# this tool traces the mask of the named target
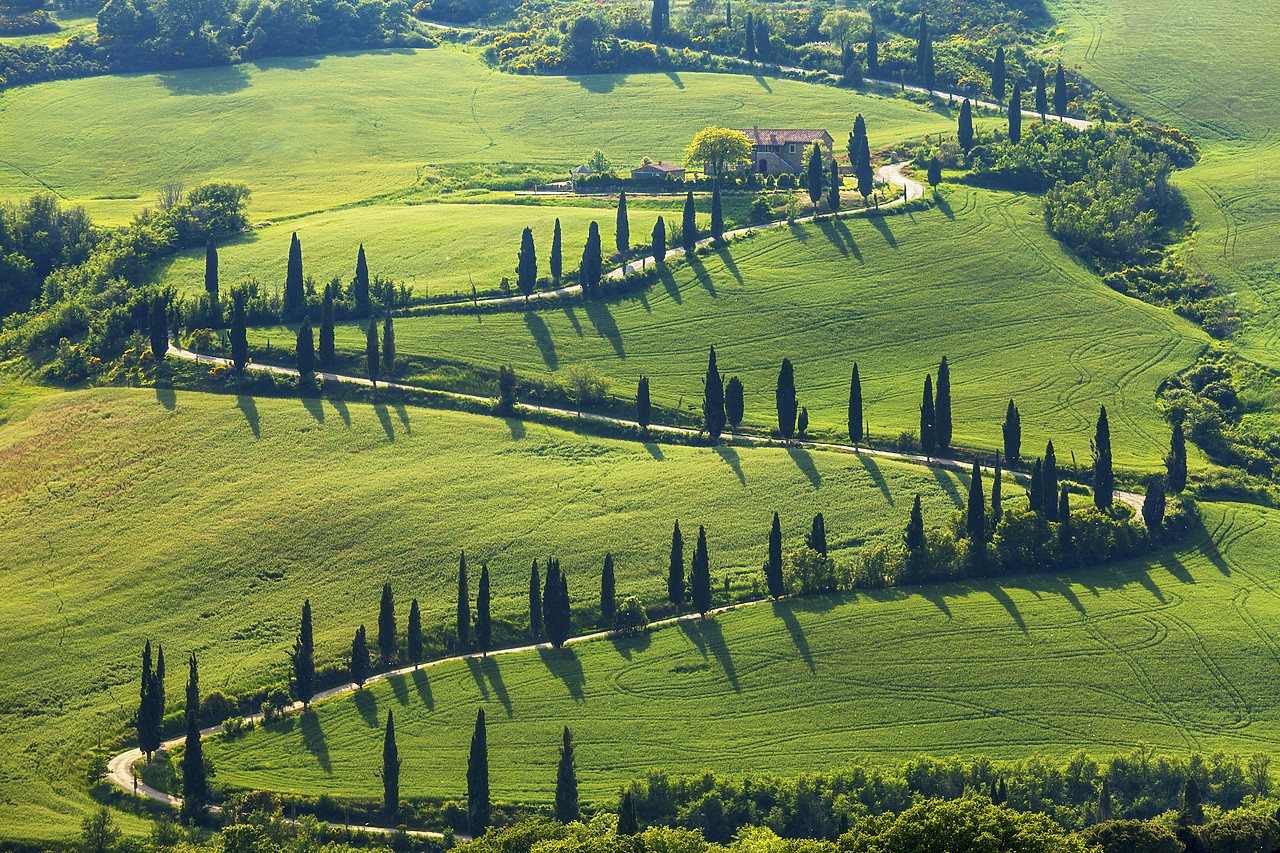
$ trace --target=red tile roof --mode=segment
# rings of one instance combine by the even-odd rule
[[[827,133],[824,129],[767,129],[754,128],[739,130],[749,138],[753,145],[776,145],[792,143],[810,143],[823,140]]]
[[[683,167],[672,164],[657,162],[659,163],[650,163],[637,167],[632,171],[637,171],[641,169],[652,169],[667,173],[680,171],[684,171]]]

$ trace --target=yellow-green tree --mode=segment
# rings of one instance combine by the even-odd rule
[[[685,152],[683,163],[686,169],[703,168],[718,180],[730,165],[750,160],[751,144],[747,136],[740,131],[712,126],[699,131]]]

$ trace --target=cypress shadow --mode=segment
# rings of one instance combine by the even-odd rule
[[[967,493],[963,497],[956,487],[955,480],[942,469],[930,467],[929,470],[941,489],[945,491],[951,499],[957,509],[965,509],[967,505]],[[968,480],[966,476],[966,485]]]
[[[553,371],[558,368],[558,359],[549,329],[541,316],[527,311],[524,316],[525,325],[531,334],[543,360],[548,369]]]
[[[326,739],[319,723],[318,716],[315,710],[311,708],[304,712],[299,719],[300,730],[304,746],[316,759],[322,769],[326,774],[331,773],[332,768]]]
[[[618,357],[626,359],[626,355],[620,332],[607,306],[600,302],[591,301],[586,304],[585,311],[597,334],[609,341]]]
[[[176,395],[172,388],[157,385],[155,389],[156,400],[168,411],[174,411],[176,404]]]
[[[700,631],[704,633],[707,639],[707,644],[728,678],[735,693],[741,693],[739,681],[719,624],[713,619],[698,622]]]
[[[481,659],[479,668],[481,672],[488,681],[499,701],[506,711],[508,718],[512,717],[512,706],[510,698],[501,674],[499,665],[496,659],[491,656]]]
[[[812,674],[815,672],[811,651],[804,633],[792,611],[789,603],[774,601],[772,605],[774,615],[783,621],[802,659]]]
[[[773,91],[768,83],[766,78],[761,74],[756,74],[753,78],[759,85],[769,93],[772,95]]]
[[[740,286],[743,284],[743,279],[736,265],[728,248],[723,246],[716,249],[716,253],[729,271],[734,277]],[[714,289],[711,294],[715,295]]]
[[[425,670],[419,669],[412,672],[412,679],[420,700],[429,711],[434,711],[435,707],[434,700],[428,677]]]
[[[850,253],[846,241],[836,228],[834,223],[830,220],[824,220],[819,223],[819,228],[841,255],[847,257]]]
[[[849,249],[849,253],[857,260],[861,262],[863,259],[862,254],[846,224],[845,219],[837,219],[834,224],[835,229],[843,238]]]
[[[657,461],[665,461],[665,457],[659,445],[652,442],[646,442],[642,445],[649,454]]]
[[[254,435],[255,439],[260,438],[260,419],[256,404],[252,396],[246,395],[237,395],[236,402],[236,407],[240,409],[244,415]]]
[[[354,692],[354,703],[360,715],[368,726],[375,727],[379,725],[379,718],[376,698],[369,689],[360,689]]]
[[[324,424],[324,415],[322,403],[317,397],[311,396],[304,396],[300,398],[304,408],[320,424]]]
[[[572,648],[552,649],[539,648],[539,655],[549,672],[562,680],[575,702],[581,702],[583,698],[583,688],[585,684],[585,678],[581,664]]]
[[[574,331],[579,337],[583,337],[582,329],[572,305],[562,300],[561,307],[567,318],[573,327]]]
[[[617,635],[611,635],[610,640],[616,651],[629,661],[632,657],[632,652],[642,652],[648,649],[651,643],[650,633],[647,631],[637,636],[626,637]]]
[[[890,247],[897,248],[897,242],[886,221],[886,216],[882,213],[873,213],[867,217],[876,229],[883,236]]]
[[[694,253],[686,255],[688,265],[693,271],[699,283],[714,297],[718,295],[710,276],[702,260]]]
[[[987,591],[1006,609],[1024,635],[1028,634],[1025,622],[1016,604],[1004,590],[998,586],[992,585]]]
[[[396,402],[392,405],[396,412],[407,435],[412,435],[412,429],[405,405],[401,402]]]
[[[949,220],[954,220],[955,216],[953,210],[943,194],[936,197],[936,203],[939,208]]]
[[[526,435],[526,428],[523,420],[512,417],[508,417],[503,419],[510,431],[513,440],[518,440],[523,439]]]
[[[343,421],[345,426],[349,428],[351,423],[349,411],[344,401],[337,399],[329,399],[330,403]]]
[[[716,445],[715,451],[731,468],[734,472],[742,485],[745,485],[745,478],[740,465],[740,458],[736,451],[732,447],[721,445]]]
[[[702,633],[698,628],[696,623],[690,620],[677,622],[681,631],[686,637],[696,648],[705,660],[708,656],[706,640]]]
[[[389,441],[395,442],[395,435],[394,430],[386,405],[382,403],[378,403],[373,407],[376,413]]]
[[[409,705],[409,696],[407,678],[403,675],[388,677],[387,682],[392,689],[394,697],[400,705],[405,706]]]
[[[942,612],[948,619],[952,619],[952,614],[941,590],[935,587],[923,587],[928,591],[921,591],[920,595],[930,602]]]
[[[679,288],[675,281],[674,277],[667,266],[664,265],[659,273],[659,277],[662,282],[667,293],[677,305],[682,304],[682,299]]]
[[[822,480],[821,476],[817,470],[809,453],[802,448],[789,448],[788,453],[792,459],[803,473],[807,476],[811,484],[815,490],[820,489]]]
[[[890,506],[894,506],[894,501],[890,492],[887,487],[887,483],[876,462],[874,457],[868,454],[859,454],[858,458],[861,462],[864,468],[875,484],[880,490],[886,501]]]
[[[675,85],[677,89],[683,90],[685,87],[679,76],[676,72],[668,70],[669,71],[664,72],[672,81]]]

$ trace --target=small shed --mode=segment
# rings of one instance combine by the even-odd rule
[[[632,179],[662,180],[681,181],[685,179],[685,168],[660,162],[646,164],[631,170]]]

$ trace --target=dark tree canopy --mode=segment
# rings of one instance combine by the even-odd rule
[[[931,157],[927,169],[927,180],[931,188],[935,189],[942,181],[941,164],[937,157]]]
[[[651,245],[655,264],[661,267],[665,265],[665,258],[667,250],[667,243],[665,222],[662,216],[659,216],[656,221],[651,236]]]
[[[460,553],[456,608],[456,631],[459,650],[466,650],[470,645],[471,617],[465,552]]]
[[[1048,108],[1046,90],[1046,77],[1043,68],[1037,68],[1036,73],[1036,83],[1035,94],[1036,112],[1040,114],[1042,122],[1048,113]]]
[[[993,522],[999,522],[1002,512],[1002,503],[1001,486],[1002,474],[1000,458],[1000,454],[998,452],[995,457],[994,466],[991,499],[991,510]]]
[[[241,288],[234,288],[232,292],[233,303],[232,316],[229,333],[231,345],[231,357],[233,365],[237,371],[242,371],[247,367],[249,359],[245,305],[247,297],[246,291]]]
[[[693,252],[697,239],[696,210],[692,190],[688,190],[683,209],[682,219],[681,244],[686,253]]]
[[[624,262],[630,246],[629,225],[627,210],[626,194],[625,189],[620,192],[616,216],[615,245],[618,251],[623,257]]]
[[[705,617],[711,606],[711,585],[705,528],[700,525],[698,538],[691,566],[690,588],[691,588],[693,609]]]
[[[863,438],[863,398],[858,367],[855,361],[852,371],[850,387],[847,420],[847,427],[850,440],[857,446]]]
[[[1054,108],[1054,113],[1059,116],[1065,116],[1067,111],[1068,104],[1070,100],[1065,77],[1065,72],[1063,67],[1060,62],[1056,68],[1053,100]]]
[[[932,40],[927,21],[927,16],[922,13],[920,17],[920,23],[917,40],[917,48],[916,57],[918,77],[925,89],[932,92],[935,86],[935,66]]]
[[[483,654],[491,648],[492,630],[490,607],[490,578],[486,563],[482,562],[478,591],[475,630],[477,647]]]
[[[415,667],[421,662],[423,655],[421,616],[418,601],[415,597],[411,603],[407,629],[407,648],[409,660]]]
[[[607,626],[612,623],[616,609],[616,587],[614,563],[611,553],[606,552],[601,578],[601,599],[600,603],[602,624]]]
[[[647,377],[641,376],[638,383],[636,400],[637,422],[641,429],[647,429],[651,422],[651,409],[649,389],[649,381]]]
[[[536,559],[532,562],[529,585],[529,601],[530,623],[529,634],[531,639],[537,640],[543,632],[543,611],[541,581],[539,574],[538,565]]]
[[[763,16],[756,21],[755,44],[755,49],[756,55],[760,62],[768,64],[771,60],[771,53],[770,34],[768,25]]]
[[[469,832],[473,838],[480,838],[489,827],[491,811],[486,723],[483,707],[478,712],[474,732],[471,741],[467,771],[467,786],[468,796],[467,811]]]
[[[321,317],[321,326],[319,340],[319,360],[323,369],[332,370],[335,365],[335,324],[332,287],[326,285],[323,299]]]
[[[1142,511],[1143,520],[1149,532],[1153,534],[1159,533],[1162,527],[1167,504],[1166,477],[1160,473],[1151,473],[1145,479],[1145,494]]]
[[[755,60],[755,30],[752,12],[748,11],[745,19],[744,34],[744,53],[745,57],[749,62]]]
[[[836,213],[840,208],[840,200],[841,180],[837,163],[833,157],[830,166],[829,188],[828,195],[828,205],[831,211]]]
[[[516,276],[518,289],[525,296],[526,302],[535,289],[537,277],[537,262],[532,229],[527,227],[522,231],[521,245],[517,258]]]
[[[601,240],[598,223],[593,220],[589,226],[588,238],[585,244],[579,273],[584,295],[589,296],[597,295],[600,285],[602,274],[602,253]]]
[[[916,553],[921,551],[926,547],[921,502],[918,493],[915,497],[904,539],[906,548],[909,552]]]
[[[380,359],[379,354],[378,325],[375,318],[370,316],[366,334],[366,362],[368,375],[375,388],[379,373],[379,367]]]
[[[213,300],[217,300],[219,288],[218,257],[215,237],[209,236],[206,246],[205,285],[206,292]]]
[[[632,792],[628,790],[623,793],[619,810],[619,818],[617,826],[617,835],[622,836],[632,836],[639,833],[639,829],[635,804]],[[748,13],[749,21],[752,13]]]
[[[556,820],[562,823],[568,823],[579,819],[578,790],[574,757],[574,751],[570,729],[566,726],[563,731],[557,775],[554,808]]]
[[[390,583],[385,583],[381,594],[378,624],[378,644],[382,668],[387,669],[393,664],[397,642],[397,630],[392,589]]]
[[[293,323],[300,319],[305,310],[305,298],[301,247],[296,231],[292,236],[289,252],[286,279],[282,303],[282,315],[285,322]]]
[[[967,154],[974,146],[974,132],[972,118],[972,110],[970,102],[966,97],[962,104],[958,120],[957,135],[957,142]]]
[[[710,225],[711,231],[711,235],[713,242],[718,244],[723,242],[724,228],[724,223],[721,196],[718,177],[717,181],[713,188],[712,197],[711,222]]]
[[[936,447],[936,434],[935,405],[934,401],[931,375],[926,376],[920,411],[919,435],[922,450],[926,456],[932,456]]]
[[[775,402],[780,435],[789,440],[794,435],[797,412],[797,403],[793,367],[789,359],[784,358],[780,371],[775,392]]]
[[[1165,461],[1167,474],[1167,485],[1170,492],[1176,495],[1180,493],[1185,489],[1187,480],[1187,459],[1183,423],[1179,421],[1173,425],[1170,446],[1170,451]]]
[[[825,165],[821,147],[819,142],[815,141],[809,153],[807,164],[807,191],[811,202],[816,208],[822,196]]]
[[[966,518],[966,531],[969,539],[976,544],[984,543],[986,538],[985,503],[985,496],[982,486],[982,480],[981,469],[976,461],[972,465],[970,488],[968,498]]]
[[[362,687],[368,675],[370,662],[366,636],[365,626],[361,625],[357,630],[353,639],[349,666],[352,680],[357,686]]]
[[[365,252],[362,244],[360,244],[357,257],[355,274],[352,283],[351,291],[355,302],[358,314],[362,316],[368,314],[370,308],[369,275]]]
[[[291,657],[293,677],[292,684],[294,698],[307,706],[315,693],[314,651],[311,607],[308,599],[304,601],[299,634],[295,641],[295,645]]]
[[[392,310],[388,308],[384,316],[382,346],[382,357],[384,372],[387,377],[393,377],[395,372],[395,365],[396,351]]]
[[[806,546],[824,556],[827,556],[827,540],[825,528],[825,521],[823,513],[819,512],[813,518],[811,530],[806,539]]]
[[[783,584],[782,571],[782,524],[776,511],[773,515],[773,524],[769,529],[769,556],[764,565],[764,578],[769,587],[769,595],[774,598],[781,598],[786,591]]]
[[[671,543],[667,584],[669,601],[678,607],[684,603],[684,588],[685,578],[683,552],[683,539],[677,519],[674,526]]]
[[[153,358],[158,362],[163,360],[168,348],[168,320],[167,303],[164,296],[157,292],[153,296],[150,302],[149,333],[151,347]]]
[[[725,391],[725,411],[727,422],[736,429],[741,423],[744,415],[744,392],[742,384],[738,377],[734,376],[730,378]]]
[[[873,76],[879,75],[878,54],[878,33],[874,21],[871,27],[871,31],[866,44],[865,56],[868,75]]]
[[[1020,80],[1015,79],[1008,107],[1008,135],[1011,143],[1018,144],[1021,138],[1022,114]]]
[[[198,822],[202,820],[209,800],[204,757],[202,751],[198,670],[196,657],[193,652],[189,659],[189,676],[186,693],[185,720],[185,746],[181,767],[183,804],[182,814],[183,820]]]
[[[704,382],[704,426],[713,441],[718,440],[723,431],[726,419],[723,384],[717,365],[714,347],[710,347],[709,360]]]
[[[1006,63],[1004,49],[1001,44],[996,50],[991,76],[991,91],[994,100],[998,103],[1004,101],[1006,76]]]
[[[1095,504],[1101,512],[1110,510],[1113,501],[1114,489],[1114,477],[1112,461],[1111,439],[1106,409],[1102,405],[1097,423],[1094,440],[1094,496]]]
[[[395,818],[399,808],[399,779],[401,763],[396,742],[392,711],[388,709],[387,720],[384,734],[382,778],[383,788],[383,807],[387,817]]]
[[[1046,448],[1041,481],[1044,514],[1048,521],[1055,522],[1059,520],[1057,516],[1057,500],[1059,480],[1055,453],[1052,441],[1048,441]]]
[[[1002,428],[1004,453],[1006,458],[1012,462],[1017,462],[1020,458],[1021,431],[1020,414],[1013,401],[1009,400],[1005,418]]]
[[[315,354],[311,322],[309,317],[304,317],[296,338],[296,367],[301,377],[306,377],[314,372]]]

